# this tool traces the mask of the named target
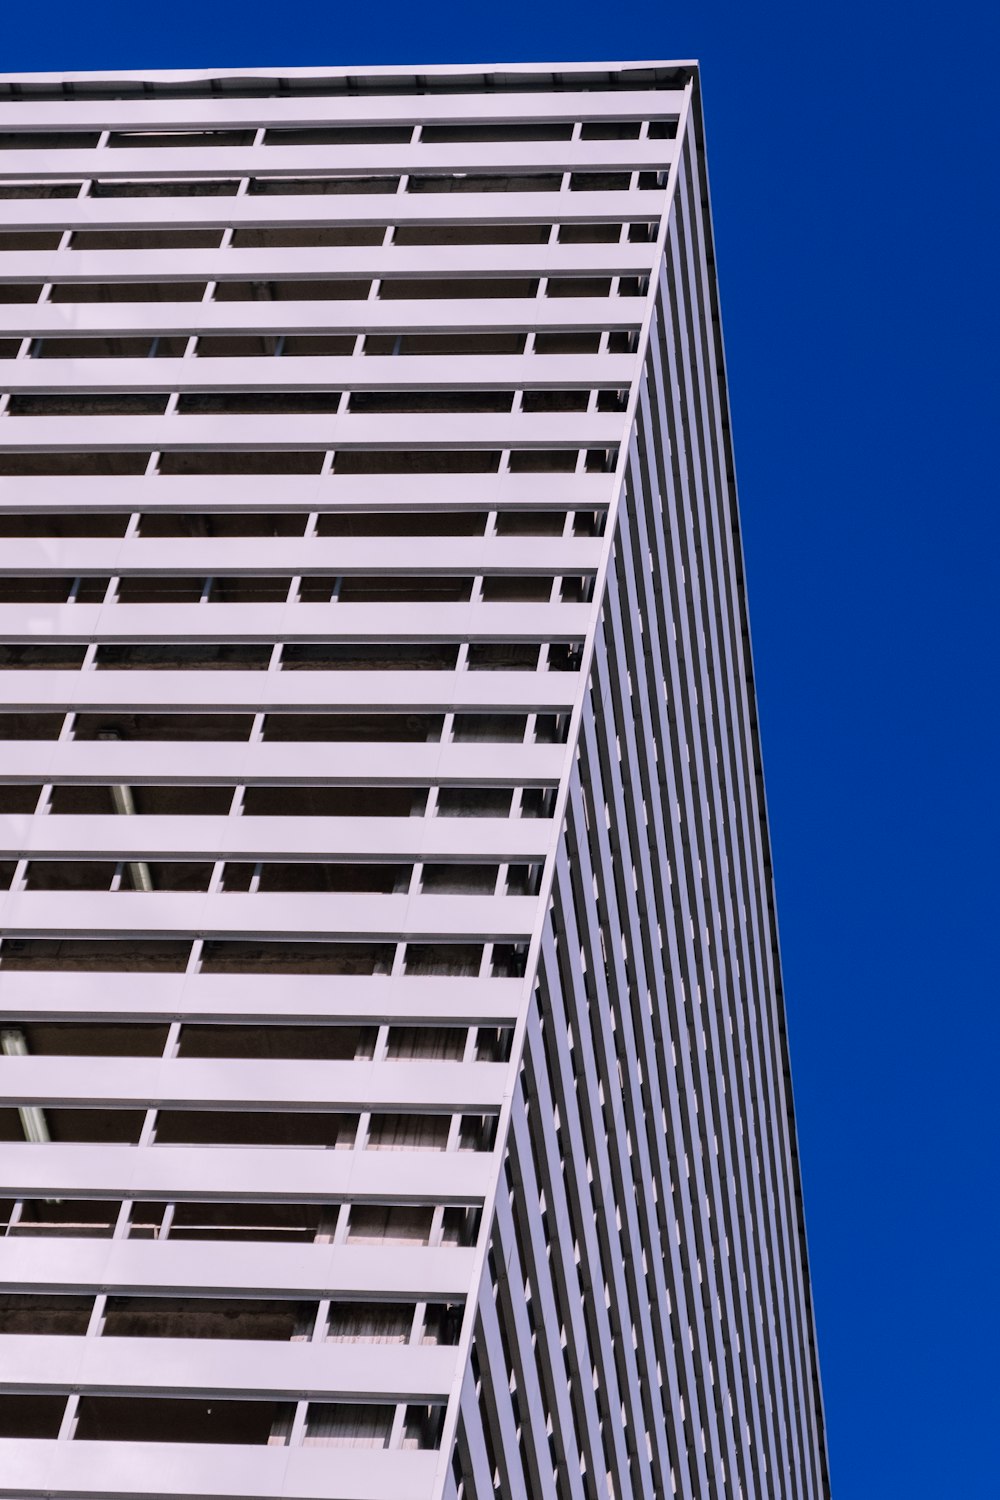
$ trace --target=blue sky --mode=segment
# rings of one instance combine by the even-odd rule
[[[994,431],[997,247],[996,7],[849,0],[835,8],[814,5],[509,3],[493,6],[286,3],[258,8],[226,0],[88,5],[11,6],[0,32],[0,70],[700,57],[703,69],[710,165],[807,1212],[835,1494],[839,1500],[985,1500],[1000,1493],[996,1364],[997,930],[997,494]]]

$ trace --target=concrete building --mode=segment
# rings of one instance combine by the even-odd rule
[[[0,959],[3,1223],[0,1261],[0,1496],[264,1497],[268,1500],[820,1500],[828,1494],[696,66],[649,65],[9,77],[0,81]]]

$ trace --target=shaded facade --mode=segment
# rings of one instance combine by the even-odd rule
[[[4,1233],[0,1241],[0,1495],[281,1497],[285,1500],[657,1500],[667,1496],[821,1500],[828,1492],[722,352],[696,67],[671,63],[548,69],[38,76],[0,80],[0,978]]]

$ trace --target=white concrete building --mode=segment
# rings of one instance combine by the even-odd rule
[[[0,1163],[0,1496],[301,1500],[823,1500],[828,1485],[787,1058],[696,68],[693,64],[0,78]]]

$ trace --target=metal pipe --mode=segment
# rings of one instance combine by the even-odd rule
[[[44,1113],[39,1106],[26,1105],[18,1107],[18,1113],[25,1140],[34,1143],[48,1143],[51,1139]],[[18,1029],[4,1029],[0,1034],[0,1047],[6,1056],[28,1056],[29,1051],[24,1033]]]
[[[135,891],[152,892],[154,888],[148,863],[141,861],[128,861],[127,867]],[[111,786],[111,793],[115,812],[121,815],[130,816],[135,814],[134,799],[129,785],[120,784]],[[120,740],[121,736],[118,731],[102,731],[97,737],[102,740]]]

